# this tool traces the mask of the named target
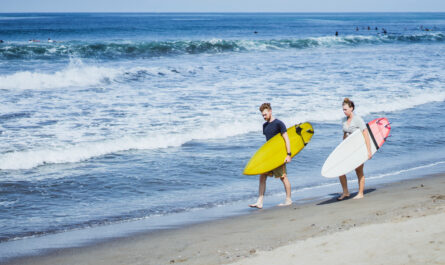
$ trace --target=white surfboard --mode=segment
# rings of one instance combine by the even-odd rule
[[[324,163],[321,173],[323,177],[330,178],[338,177],[350,172],[368,160],[368,153],[364,136],[361,130],[356,130],[337,146]],[[372,156],[376,153],[377,149],[382,146],[390,132],[390,128],[388,120],[385,118],[380,118],[372,121],[367,124],[367,128],[370,139],[370,144]]]

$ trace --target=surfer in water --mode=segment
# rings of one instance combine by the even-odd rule
[[[287,176],[286,168],[286,164],[292,160],[291,155],[290,141],[287,134],[287,130],[285,124],[281,121],[273,117],[272,112],[272,108],[270,103],[263,103],[259,109],[263,117],[266,122],[263,125],[263,133],[266,137],[266,141],[267,141],[276,135],[281,133],[286,145],[287,155],[284,161],[283,165],[269,172],[264,173],[260,175],[259,180],[259,195],[256,203],[248,206],[261,209],[263,207],[263,203],[264,195],[266,187],[266,181],[268,176],[273,176],[276,178],[280,178],[284,185],[285,190],[286,194],[286,198],[284,203],[279,204],[279,206],[287,206],[292,204],[291,195],[291,186]]]
[[[345,139],[356,130],[361,130],[364,137],[368,153],[368,159],[371,159],[372,155],[371,151],[369,134],[365,123],[362,118],[354,113],[355,106],[353,100],[352,102],[349,98],[345,98],[342,105],[345,116],[342,120],[343,130],[343,139]],[[358,178],[359,190],[357,194],[353,199],[360,199],[364,197],[364,187],[365,183],[364,170],[364,163],[355,169]],[[342,186],[343,192],[341,196],[336,199],[338,200],[342,200],[349,197],[350,195],[347,184],[347,179],[345,174],[339,177]]]

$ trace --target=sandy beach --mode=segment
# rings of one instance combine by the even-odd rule
[[[193,225],[183,228],[119,239],[89,247],[64,249],[43,255],[13,260],[6,264],[183,264],[342,264],[350,263],[367,264],[445,264],[445,192],[445,175],[436,175],[417,179],[409,180],[380,187],[367,187],[366,199],[358,200],[349,199],[338,203],[332,193],[332,199],[288,207],[253,211],[247,215],[221,220]]]

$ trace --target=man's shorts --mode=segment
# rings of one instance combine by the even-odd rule
[[[274,176],[276,178],[280,178],[286,175],[287,173],[286,168],[286,164],[284,164],[273,170],[266,173],[265,174],[270,177]]]

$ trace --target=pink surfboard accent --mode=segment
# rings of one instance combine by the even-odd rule
[[[391,128],[390,124],[387,118],[378,118],[373,120],[368,123],[370,130],[373,135],[377,145],[380,147],[383,145],[389,135]]]

